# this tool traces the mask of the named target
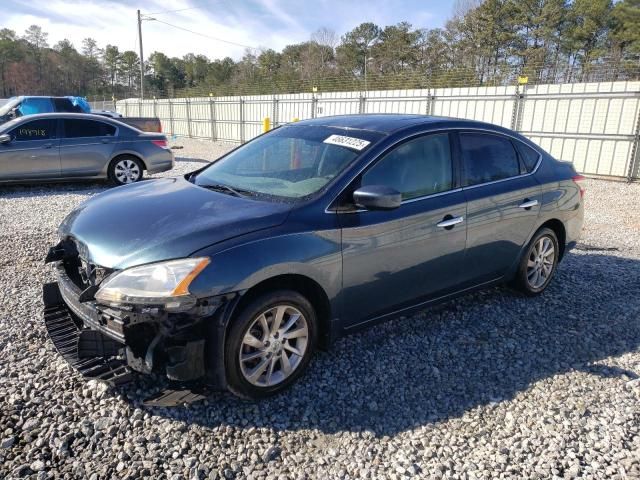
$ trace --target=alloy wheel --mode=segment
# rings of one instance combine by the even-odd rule
[[[141,173],[140,168],[137,163],[128,159],[124,159],[117,162],[115,166],[114,171],[115,176],[119,183],[124,184],[134,183],[140,179]]]
[[[243,337],[239,355],[240,366],[242,374],[246,380],[253,385],[261,387],[269,387],[279,384],[291,376],[301,363],[306,352],[309,341],[309,330],[306,318],[298,309],[289,305],[277,305],[259,314],[253,321]]]
[[[553,241],[549,236],[542,236],[536,242],[530,252],[527,264],[527,280],[530,286],[534,289],[540,289],[547,283],[553,271],[555,263],[555,249]]]

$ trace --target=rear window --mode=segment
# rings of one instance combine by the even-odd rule
[[[527,172],[532,172],[536,165],[539,159],[540,154],[530,147],[521,142],[518,141],[514,142],[522,160],[526,168]]]
[[[66,119],[63,121],[64,125],[65,137],[68,138],[96,137],[111,136],[115,136],[116,129],[114,126],[101,122],[91,120],[75,119]]]

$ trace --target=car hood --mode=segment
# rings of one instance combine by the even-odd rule
[[[185,257],[200,249],[237,236],[279,225],[284,222],[291,208],[289,204],[261,201],[219,193],[195,185],[180,177],[151,180],[112,189],[89,199],[70,213],[60,226],[59,234],[62,239],[71,238],[76,242],[79,251],[93,263],[107,268],[118,269],[163,260]]]

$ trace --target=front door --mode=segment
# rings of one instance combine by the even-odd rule
[[[81,119],[63,119],[63,130],[64,134],[61,140],[60,147],[61,169],[66,176],[95,176],[100,174],[106,167],[111,157],[116,139],[116,127],[101,121]]]
[[[343,246],[343,320],[347,328],[413,305],[456,287],[464,255],[466,235],[466,204],[463,193],[457,187],[449,133],[438,133],[417,137],[400,144],[381,157],[374,165],[363,173],[359,185],[384,185],[402,192],[403,202],[399,208],[389,211],[359,211],[340,214]]]
[[[42,179],[60,177],[59,143],[56,130],[57,122],[53,119],[39,119],[21,123],[10,131],[8,133],[11,138],[9,142],[0,144],[0,180]]]
[[[476,284],[497,279],[505,275],[518,260],[521,250],[536,224],[540,209],[542,190],[535,177],[527,173],[527,167],[519,159],[513,143],[517,141],[503,135],[474,132],[464,132],[459,134],[463,168],[463,189],[468,206],[467,215],[467,247],[465,258],[464,281],[472,284]]]

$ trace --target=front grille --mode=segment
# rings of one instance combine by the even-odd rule
[[[58,288],[61,296],[69,309],[72,311],[81,319],[85,326],[100,331],[106,335],[120,342],[124,343],[125,339],[124,334],[124,326],[125,320],[110,313],[111,309],[102,310],[97,308],[95,302],[91,301],[84,302],[80,302],[79,297],[83,288],[75,285],[61,264],[58,267]]]

